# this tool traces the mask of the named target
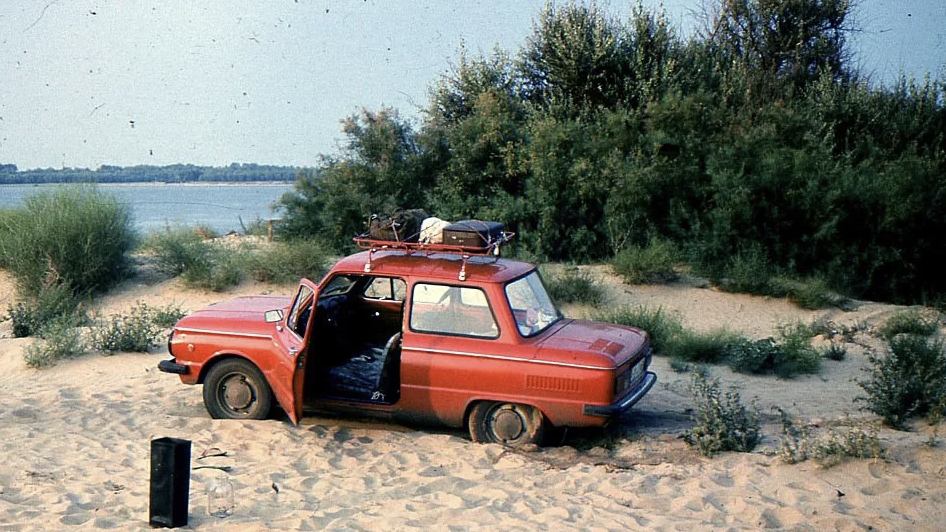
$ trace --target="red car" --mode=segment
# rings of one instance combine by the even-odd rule
[[[564,318],[548,296],[535,265],[488,255],[472,256],[469,250],[433,245],[397,245],[392,247],[368,242],[369,249],[340,260],[318,285],[304,278],[293,298],[266,296],[244,297],[196,311],[176,323],[168,344],[173,359],[160,362],[161,371],[178,374],[184,384],[202,384],[205,406],[213,418],[265,419],[275,398],[294,423],[307,410],[373,416],[403,421],[467,427],[474,441],[520,445],[540,442],[547,427],[600,426],[630,408],[652,388],[657,376],[648,370],[651,359],[648,334],[635,328]]]

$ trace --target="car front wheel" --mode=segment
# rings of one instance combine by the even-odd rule
[[[542,412],[531,406],[513,403],[485,402],[479,402],[473,408],[468,419],[468,427],[473,441],[480,443],[498,443],[512,447],[517,447],[529,444],[541,444],[545,429],[545,420]]]
[[[268,416],[272,403],[272,392],[264,377],[257,367],[248,361],[240,359],[229,359],[215,364],[210,370],[204,382],[203,395],[206,408],[212,417],[218,419],[264,419]]]

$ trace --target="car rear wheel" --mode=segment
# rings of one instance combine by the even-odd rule
[[[204,382],[203,395],[206,408],[212,417],[218,419],[265,419],[269,414],[272,404],[272,392],[264,377],[257,367],[248,361],[240,359],[229,359],[216,364],[210,369]]]
[[[545,430],[545,420],[542,412],[531,406],[513,403],[485,402],[479,402],[473,408],[468,419],[468,428],[473,441],[481,443],[498,443],[512,447],[517,447],[529,444],[541,444]]]

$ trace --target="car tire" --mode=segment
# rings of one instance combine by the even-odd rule
[[[260,420],[268,417],[272,404],[272,392],[265,378],[255,365],[243,359],[229,359],[220,362],[211,367],[203,384],[203,395],[205,406],[213,419],[249,419]]]
[[[531,444],[541,445],[544,436],[546,425],[545,419],[541,411],[529,405],[485,401],[477,403],[473,408],[468,418],[468,428],[473,442],[484,443],[497,443],[512,447],[519,447]]]

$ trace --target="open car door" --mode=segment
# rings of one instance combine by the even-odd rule
[[[311,325],[318,296],[318,289],[315,283],[303,278],[288,313],[277,326],[274,341],[281,356],[279,363],[275,365],[274,374],[270,381],[275,397],[292,421],[297,424],[301,418],[303,402],[303,390],[305,378],[305,364],[309,345]]]

